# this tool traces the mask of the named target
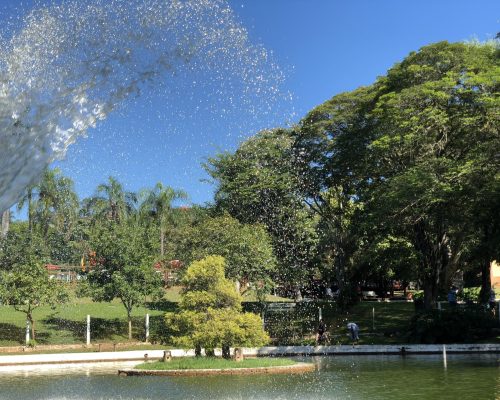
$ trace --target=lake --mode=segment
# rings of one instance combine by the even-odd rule
[[[351,356],[297,357],[297,360],[314,362],[317,366],[316,372],[299,375],[271,375],[184,377],[129,377],[117,376],[117,368],[125,368],[137,364],[133,362],[70,365],[58,366],[0,367],[0,398],[12,400],[39,399],[101,399],[105,400],[156,399],[324,399],[386,400],[397,399],[476,399],[480,400],[500,399],[500,354],[479,355],[448,355],[447,368],[444,368],[442,357],[437,355],[385,356]]]

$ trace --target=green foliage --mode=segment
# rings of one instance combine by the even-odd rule
[[[145,363],[135,366],[136,369],[149,370],[171,370],[200,369],[216,369],[239,368],[255,368],[264,367],[285,366],[294,365],[296,362],[290,359],[280,357],[266,358],[262,357],[254,358],[248,358],[241,361],[236,361],[210,357],[211,358],[197,358],[181,357],[183,358],[174,359],[169,362],[165,363],[161,361],[150,363],[152,362]]]
[[[184,310],[190,310],[198,312],[206,311],[211,308],[216,309],[230,309],[240,311],[242,298],[240,294],[236,291],[233,283],[225,278],[225,259],[220,256],[207,256],[204,259],[191,263],[184,276],[183,281],[185,288],[181,297],[180,308]]]
[[[0,240],[0,269],[6,271],[12,270],[18,265],[25,264],[29,264],[33,258],[40,261],[49,261],[49,251],[40,235],[36,234],[30,235],[26,224],[21,224],[15,223],[11,225],[11,229],[6,236]]]
[[[222,347],[224,356],[228,357],[229,346],[261,346],[268,342],[269,338],[262,328],[262,321],[258,315],[241,312],[241,297],[234,288],[234,284],[224,277],[225,262],[223,257],[217,256],[210,256],[192,263],[188,268],[183,280],[185,287],[181,300],[179,313],[166,313],[165,322],[169,337],[167,340],[177,346],[188,348],[205,349],[208,354],[212,354],[215,348]]]
[[[500,238],[498,192],[499,171],[498,152],[500,145],[498,110],[498,75],[500,68],[497,47],[490,44],[485,45],[441,42],[423,48],[411,54],[392,68],[372,85],[338,95],[312,111],[301,122],[295,146],[307,196],[315,200],[315,207],[322,217],[320,224],[331,231],[331,259],[340,277],[344,269],[354,267],[353,249],[371,252],[374,258],[390,260],[390,253],[399,254],[403,241],[411,244],[410,257],[415,258],[415,275],[423,283],[426,309],[434,305],[439,291],[445,288],[454,271],[466,264],[475,268],[495,259]],[[374,248],[373,243],[384,241],[384,236],[397,238],[387,250]],[[334,208],[324,195],[333,189],[338,191]],[[353,214],[346,206],[353,202],[358,204]],[[408,276],[408,268],[399,270]]]
[[[150,265],[140,266],[131,266],[127,265],[122,269],[113,273],[111,277],[111,290],[116,298],[120,299],[127,310],[131,312],[133,306],[144,305],[146,296],[155,299],[160,297],[162,293],[161,286],[162,285],[160,276],[154,271]]]
[[[386,290],[390,290],[394,280],[399,280],[405,283],[418,280],[415,267],[418,261],[415,250],[411,242],[404,237],[398,237],[390,234],[384,235],[380,232],[376,232],[379,234],[368,235],[360,240],[360,248],[354,253],[355,261],[354,273],[359,281],[366,281],[376,283]]]
[[[217,209],[226,211],[233,217],[244,223],[262,224],[270,235],[278,267],[277,271],[273,275],[276,281],[288,284],[298,285],[301,280],[312,274],[312,267],[317,237],[315,230],[316,220],[301,195],[301,183],[297,176],[296,160],[293,151],[293,131],[282,129],[276,129],[261,132],[242,143],[234,154],[223,153],[209,160],[205,167],[210,175],[216,180],[218,185],[215,197]]]
[[[213,254],[222,256],[225,260],[225,272],[229,278],[244,283],[268,282],[275,268],[276,263],[269,237],[263,226],[257,224],[251,225],[243,224],[226,214],[219,217],[209,217],[204,219],[198,224],[186,229],[181,239],[180,252],[187,263]]]
[[[434,310],[417,313],[411,320],[409,332],[411,340],[418,343],[453,343],[472,342],[491,337],[493,328],[498,328],[499,324],[498,319],[489,311],[480,306],[473,306],[471,305],[464,308],[460,308],[445,310]]]
[[[140,226],[133,227],[124,223],[120,225],[112,221],[106,224],[97,224],[90,233],[90,243],[95,252],[95,258],[96,264],[87,275],[88,287],[82,289],[82,294],[89,290],[94,301],[110,301],[116,298],[120,299],[127,312],[129,323],[129,338],[131,338],[131,314],[133,308],[144,304],[146,296],[159,297],[162,293],[161,288],[162,284],[160,276],[153,269],[152,257],[141,239],[144,233]]]
[[[464,288],[458,292],[457,299],[463,301],[467,303],[478,303],[476,302],[482,303],[478,300],[480,300],[480,288],[478,287],[473,287],[471,288]]]
[[[0,295],[4,303],[12,305],[15,310],[26,314],[27,319],[30,321],[32,330],[32,338],[35,339],[35,333],[33,311],[40,306],[47,305],[54,306],[66,302],[68,298],[67,293],[61,283],[49,279],[48,273],[40,261],[32,256],[26,263],[16,264],[12,271],[2,273]]]

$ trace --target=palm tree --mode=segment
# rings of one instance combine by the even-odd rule
[[[107,183],[100,184],[97,188],[97,195],[87,201],[87,205],[92,206],[96,215],[104,215],[114,222],[119,222],[125,220],[134,211],[137,200],[136,193],[124,191],[122,184],[114,177],[110,176]]]
[[[70,178],[63,176],[58,168],[50,169],[47,168],[43,173],[40,181],[36,184],[27,187],[23,196],[17,204],[17,210],[19,211],[27,205],[28,211],[28,220],[29,232],[33,234],[33,229],[38,226],[42,234],[46,236],[50,226],[55,226],[61,232],[65,232],[67,237],[71,231],[71,228],[76,221],[78,208],[78,197],[74,190],[74,186],[73,182]]]
[[[34,209],[33,205],[35,185],[29,185],[25,190],[22,196],[17,205],[17,210],[18,212],[26,206],[28,207],[28,224],[30,235],[33,231]]]
[[[55,225],[58,230],[65,233],[66,238],[68,240],[78,221],[79,200],[78,196],[74,190],[74,183],[70,178],[62,176],[56,180],[56,188],[57,192],[55,209],[54,222]]]
[[[187,199],[187,194],[181,190],[175,190],[169,186],[165,186],[160,182],[158,182],[153,189],[145,189],[141,191],[141,195],[142,201],[140,207],[141,214],[150,216],[158,222],[160,227],[160,253],[163,258],[165,250],[165,235],[168,228],[170,226],[174,223],[173,219],[172,204],[175,200],[182,199]]]
[[[57,180],[60,173],[60,169],[46,169],[43,174],[41,181],[37,184],[36,188],[38,189],[38,198],[35,203],[35,217],[40,226],[40,230],[44,237],[47,235],[49,227],[53,222],[52,220],[57,204],[57,199],[58,195],[57,190]]]
[[[74,190],[74,185],[71,179],[62,175],[59,168],[45,170],[41,180],[36,186],[37,192],[37,198],[34,203],[35,213],[35,219],[39,222],[41,233],[46,236],[50,226],[54,226],[59,232],[64,232],[67,238],[69,237],[72,227],[76,222],[79,202],[78,197]]]
[[[0,238],[6,236],[9,230],[10,222],[10,209],[7,209],[2,213],[1,224]]]

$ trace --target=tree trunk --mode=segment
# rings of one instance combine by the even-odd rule
[[[228,345],[223,345],[222,348],[222,357],[226,359],[229,359],[230,357],[230,346]]]
[[[491,281],[490,270],[491,266],[489,258],[485,258],[482,262],[481,267],[481,287],[479,299],[481,304],[488,304],[490,295],[491,287]]]
[[[6,210],[2,213],[1,228],[1,237],[5,237],[7,234],[9,230],[10,224],[10,210]]]
[[[489,246],[485,246],[483,250],[483,256],[481,262],[481,288],[479,298],[481,304],[488,304],[490,296],[491,288],[491,261],[493,257],[489,257],[489,251],[487,250]],[[489,243],[490,239],[490,230],[486,223],[483,227],[483,243]]]
[[[424,298],[424,309],[429,310],[436,308],[437,299],[438,295],[438,285],[436,281],[432,276],[423,282]]]
[[[195,355],[196,357],[200,357],[201,355],[201,347],[200,345],[196,345],[195,348]]]
[[[30,315],[28,315],[28,320],[30,321],[31,329],[31,339],[34,343],[35,339],[35,323],[33,317]]]
[[[160,232],[161,250],[161,255],[163,258],[164,254],[164,247],[165,235],[165,231],[163,227],[160,228]]]
[[[132,340],[132,320],[130,314],[128,316],[128,339],[131,340]]]
[[[207,357],[215,357],[215,351],[216,350],[212,349],[205,348],[205,353]]]
[[[33,220],[32,201],[32,189],[30,188],[28,188],[28,200],[27,198],[28,204],[28,221],[29,233],[32,234],[33,230]]]
[[[435,223],[435,227],[429,227],[430,224],[421,221],[414,226],[415,230],[414,241],[415,248],[419,251],[421,259],[420,272],[422,279],[424,294],[424,309],[429,310],[435,308],[440,287],[443,283],[443,279],[446,275],[446,271],[450,257],[448,242],[448,236],[444,230],[444,226],[439,221]]]

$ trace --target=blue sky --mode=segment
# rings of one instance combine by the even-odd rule
[[[393,0],[363,1],[311,0],[229,0],[231,5],[249,32],[252,41],[272,50],[276,61],[288,75],[284,89],[293,93],[293,101],[283,105],[284,114],[247,120],[230,121],[194,115],[181,116],[163,113],[161,96],[151,95],[130,102],[90,132],[89,137],[81,140],[72,146],[64,161],[56,163],[64,173],[73,179],[80,197],[90,196],[98,184],[105,181],[110,174],[116,177],[130,190],[151,187],[158,181],[189,192],[191,202],[201,204],[211,200],[214,186],[200,181],[207,178],[200,165],[207,158],[222,150],[234,150],[244,138],[263,128],[284,125],[293,109],[295,122],[312,108],[339,93],[372,83],[376,78],[409,53],[427,44],[443,40],[452,41],[493,38],[500,29],[500,2],[492,0],[463,1],[459,0],[425,0],[413,1]],[[0,20],[16,14],[17,0],[0,0]],[[30,1],[24,1],[25,6],[29,7]]]

